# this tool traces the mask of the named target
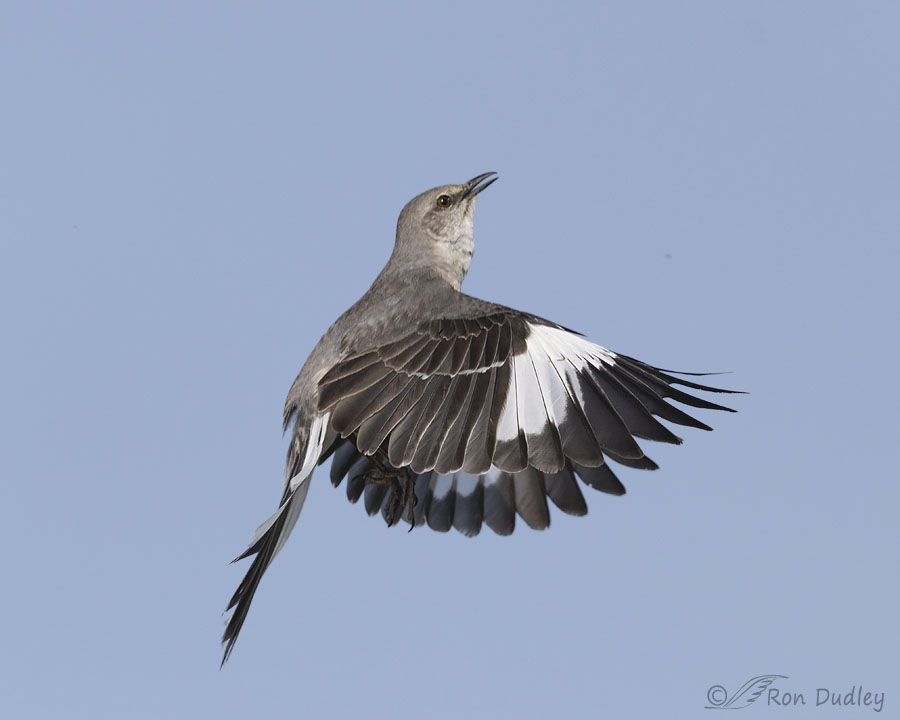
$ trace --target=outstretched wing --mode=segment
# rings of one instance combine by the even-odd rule
[[[494,466],[485,474],[475,475],[461,471],[449,474],[442,474],[432,471],[414,476],[416,501],[413,521],[416,527],[426,525],[435,531],[446,532],[452,527],[467,536],[476,536],[485,525],[499,535],[510,535],[514,530],[517,516],[533,529],[544,529],[550,525],[550,503],[569,515],[586,515],[587,505],[576,478],[597,490],[616,495],[624,494],[625,489],[607,464],[590,468],[567,461],[566,466],[558,473],[545,473],[530,467],[517,473],[507,473]],[[362,499],[368,515],[381,514],[389,525],[408,520],[406,513],[391,513],[391,497],[385,484],[366,484],[365,477],[375,469],[370,457],[361,454],[350,439],[336,440],[331,467],[331,481],[336,487],[347,477],[346,494],[353,504]],[[656,464],[646,456],[636,466],[655,470]]]
[[[598,490],[615,494],[625,493],[605,459],[636,468],[655,469],[655,463],[644,455],[635,438],[680,444],[681,440],[656,418],[703,429],[711,428],[666,401],[670,399],[693,407],[730,410],[672,387],[679,385],[710,392],[729,392],[673,376],[667,372],[602,348],[559,326],[517,311],[501,310],[480,317],[446,318],[423,323],[414,333],[340,361],[319,380],[317,414],[298,422],[289,453],[283,498],[278,511],[258,529],[242,558],[256,556],[227,609],[234,610],[226,627],[224,663],[232,649],[263,573],[286,540],[304,503],[314,465],[335,452],[331,478],[336,486],[346,475],[348,496],[354,502],[364,495],[367,512],[391,518],[384,486],[365,484],[373,453],[383,451],[394,468],[409,468],[415,477],[414,523],[442,531],[454,527],[466,535],[476,535],[484,524],[500,534],[512,533],[517,515],[535,529],[549,526],[548,499],[567,514],[584,515],[587,507],[575,477]]]
[[[682,441],[656,418],[709,430],[708,426],[666,401],[666,397],[694,407],[724,410],[730,409],[686,393],[673,384],[713,392],[729,392],[679,378],[641,362],[610,351],[552,323],[511,310],[474,318],[446,318],[423,323],[413,334],[343,360],[324,375],[319,384],[319,412],[331,412],[331,427],[343,438],[352,438],[358,452],[366,456],[385,448],[391,465],[421,475],[431,472],[448,477],[460,472],[486,478],[493,470],[516,475],[530,468],[551,476],[575,467],[596,468],[604,465],[604,455],[629,465],[647,464],[635,437],[678,444]]]

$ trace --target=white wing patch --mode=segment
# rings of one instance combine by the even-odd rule
[[[616,354],[594,343],[563,329],[542,325],[529,324],[530,334],[527,341],[529,352],[535,347],[540,347],[549,357],[553,362],[565,360],[573,361],[578,359],[596,366],[601,362],[610,366],[615,364]]]
[[[542,383],[542,390],[552,407],[560,409],[560,415],[551,414],[551,421],[556,420],[556,427],[562,426],[566,419],[565,411],[569,407],[568,396],[575,397],[583,408],[586,401],[577,375],[589,365],[599,367],[604,364],[611,366],[615,364],[615,353],[564,330],[540,325],[529,325],[530,335],[527,341],[528,353],[534,358],[536,366],[547,373],[546,381]]]
[[[464,497],[468,497],[475,493],[480,482],[480,477],[478,476],[460,471],[456,473],[457,481],[457,495]]]
[[[513,366],[505,404],[497,429],[498,442],[514,440],[521,428],[527,436],[539,436],[549,423],[558,428],[565,424],[567,410],[572,407],[570,398],[576,398],[583,406],[585,401],[577,375],[589,365],[599,368],[603,365],[614,366],[616,359],[615,353],[562,329],[530,323],[526,353],[509,359]]]
[[[498,442],[511,442],[518,437],[521,419],[518,414],[517,387],[517,364],[521,359],[513,356],[508,360],[512,365],[512,370],[509,374],[510,385],[507,391],[505,403],[497,424],[496,436]]]
[[[540,358],[534,357],[538,354],[529,346],[527,353],[515,358],[515,368],[519,424],[527,435],[537,435],[548,422],[548,415],[542,395],[541,388],[535,370],[535,361],[540,362]]]
[[[454,475],[441,475],[434,473],[431,480],[433,491],[433,495],[435,500],[439,501],[444,499],[449,496],[454,489]]]

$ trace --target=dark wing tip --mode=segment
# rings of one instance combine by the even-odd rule
[[[657,370],[661,377],[670,383],[679,385],[707,392],[722,394],[748,394],[746,391],[734,390],[717,387],[694,382],[686,379],[669,374],[673,372],[679,375],[690,375],[694,376],[710,374],[725,374],[723,373],[687,373],[676,371],[669,371],[658,369]]]
[[[703,384],[691,381],[674,375],[697,377],[702,377],[724,375],[729,375],[732,371],[708,372],[692,372],[659,368],[655,367],[629,356],[620,355],[618,356],[647,370],[654,371],[669,383],[677,384],[699,390],[708,392],[724,394],[748,394],[748,391],[735,390],[727,389]],[[721,408],[728,410],[728,408]]]
[[[619,496],[626,494],[626,489],[606,463],[596,467],[584,466],[578,463],[573,463],[574,469],[583,482],[594,489],[609,494]]]

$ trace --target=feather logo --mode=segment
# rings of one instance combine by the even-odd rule
[[[779,675],[762,675],[750,679],[730,696],[722,685],[714,685],[707,691],[707,699],[709,703],[705,709],[739,709],[747,707],[757,700],[762,693],[777,679],[787,679],[787,676]]]

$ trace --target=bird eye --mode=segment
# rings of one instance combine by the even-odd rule
[[[436,202],[439,207],[444,208],[449,207],[452,203],[452,199],[449,195],[443,194],[438,197]]]

